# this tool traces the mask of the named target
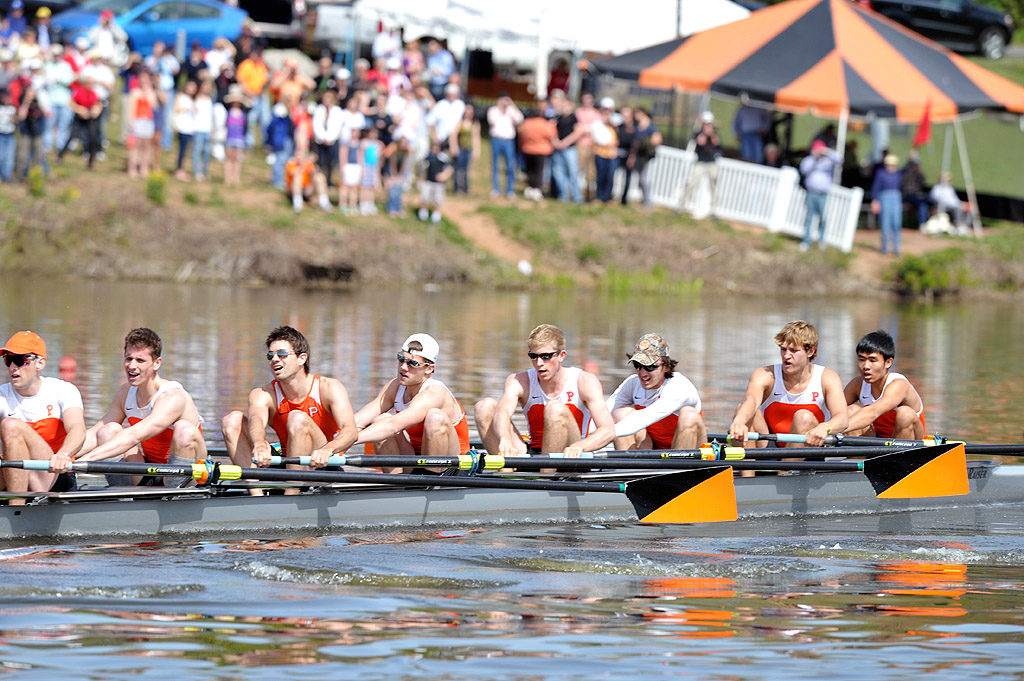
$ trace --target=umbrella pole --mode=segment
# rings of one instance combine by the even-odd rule
[[[840,113],[839,120],[839,127],[835,152],[840,156],[841,160],[836,166],[833,171],[834,176],[833,180],[835,184],[840,185],[845,160],[845,150],[849,118],[849,108],[843,108]]]
[[[977,198],[974,186],[961,119],[958,117],[954,119],[953,124],[960,156],[962,169],[971,212],[973,229],[975,237],[981,237],[982,234],[981,229],[980,212],[978,208]]]

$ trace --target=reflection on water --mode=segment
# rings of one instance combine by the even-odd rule
[[[249,389],[269,379],[262,353],[265,334],[279,323],[293,324],[307,335],[312,345],[311,368],[341,378],[357,405],[367,401],[396,370],[393,352],[410,332],[427,331],[439,339],[443,351],[436,375],[449,384],[467,409],[482,396],[499,394],[507,373],[525,368],[524,339],[539,322],[553,322],[567,331],[570,362],[596,361],[607,393],[626,376],[625,354],[641,334],[656,330],[668,339],[682,370],[700,389],[710,430],[724,431],[754,367],[778,359],[772,336],[787,321],[801,317],[815,323],[821,334],[820,361],[848,381],[855,373],[854,345],[862,334],[879,327],[890,329],[899,344],[896,367],[914,379],[925,401],[929,430],[985,442],[1018,441],[1022,430],[1016,403],[1024,377],[1024,310],[1011,303],[912,306],[864,300],[633,297],[610,298],[588,292],[522,293],[412,289],[333,291],[139,283],[36,281],[8,280],[0,297],[0,334],[28,327],[40,331],[49,344],[49,373],[56,375],[57,359],[67,354],[77,359],[88,420],[99,418],[122,377],[119,352],[125,331],[142,324],[158,330],[165,342],[164,375],[182,381],[192,392],[206,420],[206,433],[217,440],[220,416],[243,403]]]

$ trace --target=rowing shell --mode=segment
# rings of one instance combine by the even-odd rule
[[[296,495],[249,496],[243,489],[203,488],[177,489],[153,488],[123,488],[34,495],[27,506],[0,506],[0,538],[78,536],[248,533],[255,531],[319,531],[337,529],[452,527],[519,523],[636,522],[635,511],[623,495],[597,492],[395,487],[383,484],[325,486]],[[735,478],[736,501],[740,517],[871,513],[1017,502],[1024,501],[1024,466],[1002,466],[995,462],[972,461],[968,463],[969,495],[908,499],[879,499],[864,475],[854,472],[799,473]],[[592,474],[587,479],[610,479],[613,475]]]

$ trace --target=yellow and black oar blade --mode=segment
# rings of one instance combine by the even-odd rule
[[[964,443],[951,443],[940,445],[906,449],[869,459],[864,462],[864,472],[875,489],[878,498],[896,499],[963,495],[969,492]]]
[[[726,465],[672,473],[633,480],[625,484],[625,493],[633,505],[641,522],[652,523],[688,523],[732,521],[737,519],[737,511],[732,469]]]

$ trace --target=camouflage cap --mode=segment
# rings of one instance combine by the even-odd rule
[[[659,364],[663,358],[669,357],[669,347],[665,340],[659,335],[651,333],[641,337],[635,346],[633,353],[628,362],[637,362],[644,365],[648,365]]]

